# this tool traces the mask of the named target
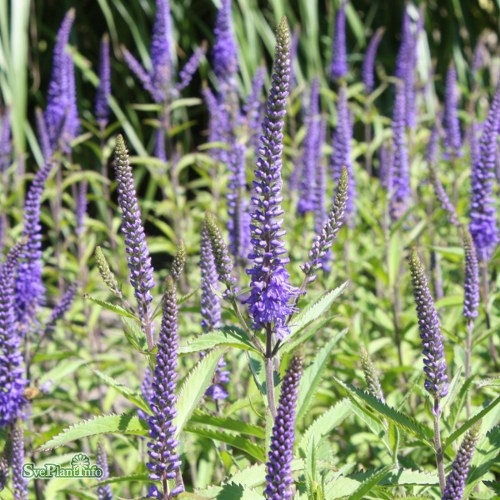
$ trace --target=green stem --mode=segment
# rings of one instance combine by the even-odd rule
[[[442,495],[444,492],[446,483],[444,465],[444,458],[442,444],[441,440],[440,423],[441,410],[438,397],[435,397],[434,400],[433,415],[434,413],[434,439],[436,459],[440,487]]]

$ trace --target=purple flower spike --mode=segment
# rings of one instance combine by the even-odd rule
[[[475,247],[473,243],[472,238],[467,228],[463,228],[463,242],[465,254],[465,271],[464,294],[464,300],[463,313],[464,317],[468,322],[472,322],[478,315],[478,310],[480,298],[479,289],[479,272],[477,256]]]
[[[75,18],[75,9],[70,9],[65,16],[57,34],[56,43],[54,48],[51,80],[49,84],[47,99],[47,106],[45,112],[45,119],[52,150],[57,149],[60,137],[63,132],[72,104],[71,100],[72,96],[69,93],[74,86],[74,79],[71,83],[71,69],[68,59],[72,60],[66,51],[72,26]]]
[[[152,96],[156,102],[162,102],[165,100],[173,75],[172,30],[169,0],[156,0],[156,13],[150,52],[152,68],[150,79],[153,92]]]
[[[138,79],[144,88],[153,98],[156,102],[155,94],[155,90],[152,84],[150,76],[137,59],[124,47],[122,47],[123,56],[125,61],[129,68],[135,75]],[[162,102],[164,96],[159,96],[160,98],[158,102]]]
[[[221,325],[221,306],[219,297],[216,293],[217,281],[218,277],[213,254],[211,241],[207,226],[204,223],[201,233],[200,263],[201,275],[201,317],[202,315],[201,325],[204,332],[209,332],[219,328]]]
[[[424,372],[426,373],[425,388],[434,398],[436,403],[448,393],[448,387],[446,369],[446,362],[444,355],[443,337],[441,333],[439,319],[429,287],[424,268],[417,254],[416,250],[413,250],[410,259],[410,269],[411,273],[419,327],[423,347],[424,365]],[[440,412],[439,406],[435,404],[435,411]]]
[[[372,37],[368,45],[363,62],[362,73],[362,78],[364,85],[366,94],[371,94],[374,88],[375,78],[375,63],[377,52],[385,30],[384,28],[379,28]]]
[[[451,63],[447,70],[445,96],[444,123],[444,128],[445,134],[444,138],[445,158],[455,158],[463,155],[462,149],[462,142],[458,114],[458,99],[456,87],[457,81],[457,76],[455,68]]]
[[[244,145],[240,144],[235,144],[229,154],[229,162],[228,166],[230,171],[229,186],[229,190],[227,197],[229,219],[228,223],[229,241],[229,250],[234,257],[236,262],[242,265],[246,262],[249,253],[250,235],[250,216],[248,210],[248,202],[246,197],[245,156],[246,149]]]
[[[99,68],[99,85],[97,91],[95,105],[95,115],[102,133],[106,127],[109,119],[109,100],[111,92],[111,73],[109,47],[109,37],[106,33],[102,38],[100,47]]]
[[[124,236],[129,268],[129,279],[134,289],[143,330],[145,333],[149,349],[153,348],[153,326],[151,306],[152,297],[151,290],[155,284],[153,276],[153,268],[144,230],[141,220],[141,213],[139,208],[127,149],[123,137],[119,135],[116,141],[114,166],[118,185],[118,202],[122,212],[122,232]]]
[[[23,468],[25,461],[25,455],[24,432],[22,421],[18,421],[13,428],[11,437],[12,441],[11,448],[11,463],[12,469],[13,491],[15,500],[28,500],[28,480],[23,475]]]
[[[140,388],[140,392],[143,397],[149,406],[150,405],[153,397],[153,377],[151,369],[146,366]],[[146,420],[148,419],[148,414],[141,409],[137,409],[137,414],[141,419]]]
[[[198,47],[186,63],[182,69],[179,73],[179,81],[176,86],[177,92],[181,92],[183,90],[188,86],[192,79],[200,64],[200,63],[206,52],[206,47]]]
[[[12,150],[11,139],[11,127],[10,112],[7,108],[1,118],[0,125],[1,130],[0,135],[0,173],[4,172],[9,166],[11,161],[11,154]]]
[[[149,476],[150,480],[161,481],[164,485],[167,480],[176,478],[181,462],[177,453],[178,442],[175,436],[176,429],[173,422],[176,415],[175,405],[177,400],[175,392],[177,379],[178,315],[175,285],[171,276],[167,276],[162,304],[162,322],[157,346],[158,350],[152,385],[153,393],[150,404],[153,415],[148,418],[150,442],[148,444],[149,461],[147,465],[150,472]],[[173,497],[173,491],[169,494]],[[182,488],[177,494],[184,490]]]
[[[75,76],[75,69],[72,57],[67,53],[65,60],[67,76],[67,101],[68,105],[63,125],[63,129],[61,135],[60,140],[62,151],[67,154],[72,150],[70,144],[78,134],[80,128],[80,124],[78,112]]]
[[[267,486],[264,493],[267,500],[281,500],[293,498],[292,487],[293,479],[291,465],[293,458],[293,447],[295,439],[295,417],[299,383],[302,373],[302,360],[300,356],[295,355],[292,359],[283,379],[277,413],[272,432],[268,461],[266,465],[267,470],[266,479]]]
[[[408,154],[406,140],[405,117],[405,87],[403,82],[396,83],[396,94],[393,114],[392,127],[394,150],[394,155],[390,190],[392,194],[390,201],[390,214],[393,221],[400,219],[406,211],[411,193],[410,183]]]
[[[232,25],[231,4],[231,0],[222,0],[221,7],[217,14],[216,25],[214,29],[215,38],[215,42],[213,50],[213,58],[214,72],[220,85],[233,85],[235,76],[238,71],[238,59],[237,48]]]
[[[45,328],[45,333],[52,331],[58,321],[68,312],[72,305],[76,296],[77,291],[79,284],[78,282],[73,282],[64,293],[61,298],[58,304],[54,308],[48,321]]]
[[[378,175],[382,186],[388,191],[392,190],[392,185],[393,165],[394,157],[392,144],[383,144],[380,149],[379,154],[379,168]]]
[[[314,210],[314,189],[315,185],[312,181],[315,175],[317,154],[317,146],[319,131],[319,80],[316,76],[311,85],[309,108],[306,119],[306,135],[304,141],[303,153],[302,158],[303,166],[301,174],[301,181],[299,187],[299,200],[297,208],[299,215],[303,215]]]
[[[23,237],[28,241],[22,252],[16,283],[16,299],[15,303],[17,319],[22,326],[23,336],[27,326],[34,318],[37,308],[42,302],[45,289],[42,280],[42,229],[40,221],[41,205],[41,200],[45,184],[53,168],[54,163],[48,162],[42,168],[38,170],[26,196],[24,211],[24,224]]]
[[[470,225],[469,229],[476,247],[478,259],[482,261],[489,261],[499,240],[498,231],[496,223],[496,212],[493,194],[493,182],[495,175],[497,139],[500,120],[500,84],[496,90],[487,118],[484,124],[479,146],[479,153],[476,160],[472,165]]]
[[[343,224],[345,217],[348,195],[348,173],[346,168],[344,167],[336,189],[335,197],[329,212],[327,220],[320,232],[315,235],[309,255],[309,259],[307,263],[300,267],[305,274],[309,283],[316,279],[316,271],[328,266],[329,252],[333,241]]]
[[[463,440],[454,460],[452,464],[451,471],[447,477],[445,489],[443,493],[442,500],[462,500],[466,482],[476,445],[479,439],[479,433],[480,423],[472,427]]]
[[[326,138],[326,121],[324,118],[320,120],[319,127],[319,131],[315,147],[315,154],[314,161],[315,165],[314,180],[314,199],[315,233],[319,234],[327,219],[327,216],[325,206],[326,184],[326,172],[325,165],[323,161],[322,149]]]
[[[260,151],[255,173],[252,219],[251,229],[253,250],[248,257],[254,262],[254,267],[246,271],[251,277],[251,292],[247,301],[255,329],[265,327],[282,339],[288,335],[289,329],[286,324],[287,318],[293,311],[289,302],[296,292],[289,282],[289,274],[284,265],[290,260],[284,256],[286,251],[283,239],[285,231],[281,229],[283,211],[281,207],[282,197],[282,180],[281,176],[282,162],[284,117],[286,113],[286,102],[289,92],[290,60],[290,37],[287,21],[284,17],[278,28],[276,51],[270,94],[267,102]]]
[[[348,188],[347,211],[351,224],[354,212],[354,202],[356,193],[351,156],[352,126],[349,114],[347,90],[343,84],[339,89],[337,108],[337,125],[333,137],[333,152],[331,160],[331,168],[334,181],[338,184],[342,171],[343,167],[347,167],[349,187]]]
[[[35,114],[38,137],[43,156],[45,162],[49,162],[52,155],[52,149],[48,132],[43,112],[40,108],[36,108]]]
[[[331,70],[331,76],[333,80],[345,77],[348,73],[346,39],[346,1],[342,0],[341,4],[336,14],[335,21],[335,30],[333,40]]]
[[[167,162],[167,156],[165,142],[165,134],[164,130],[162,126],[161,126],[156,129],[155,134],[155,146],[154,153],[155,157],[164,162]]]
[[[20,342],[21,340],[17,329],[15,313],[15,297],[14,292],[15,274],[19,258],[23,249],[23,244],[18,244],[12,248],[0,270],[0,388],[0,428],[5,428],[8,424],[13,424],[21,414],[25,400],[23,393],[26,382],[24,376],[23,359]]]
[[[99,481],[103,481],[109,478],[109,471],[107,455],[104,447],[102,442],[99,442],[98,445],[96,457],[96,463],[103,471],[103,475],[99,479]],[[98,486],[97,491],[98,500],[112,500],[113,498],[112,492],[110,483],[106,485]]]

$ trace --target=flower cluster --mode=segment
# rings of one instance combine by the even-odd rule
[[[221,8],[219,9],[214,30],[215,42],[213,49],[213,68],[220,86],[228,85],[232,86],[235,84],[234,80],[235,76],[238,71],[238,56],[236,42],[234,37],[231,13],[231,0],[222,0]]]
[[[148,343],[150,350],[153,345],[153,329],[151,307],[152,296],[151,291],[155,284],[153,276],[153,268],[144,230],[141,220],[141,214],[138,203],[128,154],[123,137],[119,135],[116,141],[114,166],[118,187],[118,203],[122,212],[122,232],[125,238],[125,244],[130,272],[129,278],[134,290],[139,309],[139,314]]]
[[[95,116],[96,118],[102,133],[107,125],[109,117],[109,100],[111,92],[111,75],[109,47],[109,37],[106,33],[101,40],[99,64],[99,84],[96,95],[95,108]]]
[[[175,436],[175,427],[173,421],[176,414],[175,406],[176,402],[176,396],[175,392],[177,376],[178,322],[178,314],[175,284],[171,276],[168,276],[165,282],[165,291],[162,303],[162,322],[157,345],[158,349],[152,384],[152,395],[150,404],[153,415],[148,418],[150,442],[148,444],[149,461],[147,465],[150,472],[149,479],[164,482],[168,479],[174,479],[181,463],[177,451],[177,440]],[[173,496],[182,492],[184,488],[179,485],[169,494]]]
[[[500,84],[496,90],[486,121],[483,126],[483,130],[479,146],[479,153],[472,165],[471,190],[470,232],[476,247],[478,259],[482,261],[489,261],[499,240],[496,222],[496,212],[493,194],[493,183],[496,160],[497,138],[500,121]]]
[[[13,427],[11,435],[11,465],[12,469],[13,491],[15,500],[28,500],[28,480],[23,475],[23,468],[25,461],[24,428],[19,420]]]
[[[109,478],[109,471],[107,455],[104,446],[101,440],[98,444],[96,459],[96,464],[102,469],[103,473],[99,480],[99,481],[103,481]],[[112,492],[110,483],[105,485],[98,486],[97,491],[98,500],[112,500],[113,498]]]
[[[348,196],[348,176],[347,169],[344,167],[338,183],[333,203],[330,209],[327,220],[320,233],[315,235],[309,255],[309,259],[301,268],[307,278],[308,282],[313,282],[316,278],[316,272],[328,264],[325,259],[334,239],[341,227],[344,221],[346,211]]]
[[[469,322],[473,321],[478,315],[478,310],[480,298],[479,293],[479,272],[478,261],[474,244],[471,236],[468,230],[464,226],[463,231],[463,243],[465,254],[465,271],[464,294],[463,316]]]
[[[413,250],[410,259],[410,268],[419,326],[420,336],[422,343],[426,377],[425,384],[426,389],[437,401],[448,393],[448,387],[446,369],[446,362],[444,355],[443,337],[440,328],[439,319],[429,287],[424,268],[417,254],[416,250]]]
[[[455,459],[452,464],[451,472],[449,474],[446,481],[446,486],[442,496],[442,500],[458,500],[462,499],[472,459],[474,454],[475,448],[479,438],[479,432],[480,424],[476,424],[466,435],[462,442]]]
[[[252,199],[253,210],[251,214],[251,243],[253,247],[249,257],[255,265],[246,271],[251,277],[251,291],[247,302],[256,330],[264,326],[277,334],[280,339],[286,337],[289,331],[286,321],[292,309],[289,303],[295,292],[289,281],[289,274],[285,267],[289,259],[283,256],[285,252],[283,237],[285,233],[281,228],[283,211],[281,207],[283,132],[287,98],[289,91],[290,61],[290,38],[288,25],[285,17],[278,27],[276,51],[270,94],[267,102],[261,142],[260,154],[255,171],[254,192]]]
[[[42,279],[42,229],[40,220],[41,208],[41,200],[45,184],[54,166],[53,162],[47,162],[38,170],[26,196],[24,211],[24,223],[23,236],[27,242],[22,252],[16,283],[16,299],[15,303],[17,318],[22,327],[25,334],[27,325],[34,319],[37,308],[43,300],[44,290]]]
[[[384,29],[378,29],[372,37],[368,45],[365,55],[362,68],[362,78],[364,85],[366,94],[370,94],[374,88],[375,78],[374,80],[375,72],[375,62],[378,49],[384,33]]]
[[[458,114],[458,99],[456,87],[456,83],[457,79],[456,70],[453,64],[450,64],[446,76],[445,100],[444,115],[444,130],[445,134],[444,138],[445,158],[454,158],[462,156],[463,152],[461,151],[462,143]]]
[[[15,280],[15,274],[19,258],[23,250],[23,244],[18,244],[11,249],[4,263],[0,269],[0,428],[4,428],[8,425],[14,423],[21,413],[25,400],[23,393],[26,382],[24,376],[23,359],[20,342],[20,337],[16,327],[14,286]]]
[[[393,114],[392,126],[394,150],[393,162],[391,172],[391,182],[389,191],[391,192],[390,205],[390,214],[393,221],[400,219],[405,212],[411,195],[408,154],[406,140],[405,115],[406,111],[405,90],[405,84],[399,81],[396,85],[396,93]]]
[[[385,398],[383,392],[378,375],[368,353],[363,346],[361,349],[361,363],[369,394],[383,402],[385,402]]]
[[[340,7],[336,13],[335,22],[335,30],[333,38],[331,69],[331,76],[333,80],[345,77],[348,72],[346,41],[346,4],[345,0],[342,0]]]
[[[6,109],[0,121],[0,173],[4,173],[10,164],[11,156],[11,151],[12,147],[11,142],[11,128],[10,111]]]
[[[302,358],[296,354],[292,359],[283,379],[281,392],[275,420],[272,432],[270,449],[267,465],[266,485],[265,493],[266,499],[272,500],[292,498],[291,485],[293,481],[291,469],[291,464],[293,457],[293,448],[295,437],[295,415],[299,384],[302,373]]]

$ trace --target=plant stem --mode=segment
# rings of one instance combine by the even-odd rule
[[[435,397],[434,400],[433,415],[434,413],[434,439],[436,458],[441,494],[443,494],[446,484],[444,466],[444,460],[440,429],[440,422],[441,410],[439,402],[439,398]]]
[[[274,421],[276,415],[276,407],[274,391],[274,374],[273,357],[272,334],[272,330],[270,325],[266,325],[266,347],[265,360],[266,382],[266,389],[268,402],[270,411]]]
[[[468,321],[467,325],[466,344],[465,377],[467,380],[471,374],[471,366],[472,344],[472,337],[474,326],[473,321]],[[470,418],[471,412],[471,401],[470,392],[468,390],[466,400],[466,411],[467,419]]]

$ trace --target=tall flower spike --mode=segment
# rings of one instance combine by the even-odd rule
[[[242,265],[246,262],[249,250],[250,238],[250,217],[248,211],[248,202],[246,197],[245,158],[246,147],[242,144],[235,144],[229,154],[229,162],[228,166],[230,171],[229,184],[229,191],[227,195],[228,210],[229,218],[228,222],[229,242],[229,250],[234,257],[236,262]]]
[[[38,170],[26,196],[24,211],[24,222],[23,237],[28,241],[22,252],[16,283],[16,299],[15,303],[17,319],[22,326],[23,334],[27,325],[33,320],[37,307],[42,302],[45,289],[42,280],[42,229],[40,220],[42,195],[47,180],[54,166],[53,162],[47,162]]]
[[[412,280],[420,333],[420,337],[422,341],[423,351],[424,372],[426,372],[425,389],[437,400],[447,395],[448,389],[446,370],[446,362],[444,356],[443,338],[440,327],[439,319],[429,287],[424,268],[417,254],[416,250],[413,250],[410,259],[410,268]]]
[[[325,206],[326,184],[326,171],[322,156],[322,150],[326,137],[326,118],[321,118],[319,125],[319,131],[315,147],[315,154],[314,161],[315,165],[314,178],[314,204],[315,224],[314,226],[316,235],[320,233],[327,219],[327,215]]]
[[[150,79],[153,91],[152,96],[156,102],[162,102],[165,100],[173,74],[173,57],[172,34],[170,7],[169,0],[156,0],[156,12],[150,52],[152,66]]]
[[[222,0],[221,7],[217,14],[216,24],[214,29],[215,39],[215,43],[213,49],[213,64],[215,74],[220,85],[233,85],[235,76],[238,71],[238,58],[237,47],[233,32],[231,8],[231,0]]]
[[[148,418],[150,442],[148,444],[149,461],[147,465],[150,472],[149,476],[150,480],[161,481],[165,486],[167,479],[174,479],[181,463],[177,451],[178,444],[175,435],[176,429],[173,422],[176,415],[175,407],[177,398],[175,393],[177,377],[178,321],[178,314],[175,284],[172,278],[168,276],[165,283],[165,291],[162,302],[162,322],[157,346],[158,350],[152,385],[152,396],[150,404],[153,415]],[[183,492],[183,488],[176,487],[169,495],[173,496]]]
[[[480,298],[479,291],[479,271],[476,250],[469,231],[464,226],[463,231],[463,242],[465,254],[465,270],[464,293],[464,301],[463,312],[464,318],[471,323],[478,315],[478,310]]]
[[[12,442],[11,447],[11,463],[12,471],[13,491],[15,500],[28,500],[28,481],[23,475],[23,468],[25,461],[25,455],[24,432],[22,421],[18,420],[13,426],[11,437]]]
[[[351,155],[352,125],[350,121],[346,86],[342,85],[339,89],[337,108],[337,125],[333,137],[333,152],[331,161],[332,175],[335,182],[339,182],[343,167],[347,167],[348,177],[348,186],[347,213],[352,224],[352,217],[355,208],[354,203],[356,192]]]
[[[143,397],[149,406],[150,405],[153,397],[153,375],[151,370],[148,365],[145,370],[144,373],[140,388],[140,392]],[[148,414],[140,408],[136,410],[140,419],[147,420],[148,418]]]
[[[201,234],[200,263],[201,275],[201,327],[206,334],[221,327],[221,316],[222,310],[219,296],[217,294],[217,272],[212,249],[212,245],[206,224],[204,224]],[[223,369],[226,363],[222,358],[220,359],[213,383],[206,391],[206,395],[214,399],[223,399],[227,398],[228,394],[223,385],[229,382],[228,372]]]
[[[210,332],[220,327],[221,323],[221,306],[219,297],[216,293],[217,281],[218,277],[208,229],[205,223],[202,228],[201,235],[200,261],[201,277],[201,326],[204,332]]]
[[[75,9],[70,9],[66,14],[58,31],[53,54],[52,72],[47,95],[47,105],[45,111],[45,120],[52,150],[58,149],[59,141],[69,110],[71,104],[69,99],[68,90],[71,86],[68,60],[69,56],[66,51],[72,26],[75,18]]]
[[[304,140],[302,159],[303,165],[299,190],[299,200],[297,210],[300,215],[303,215],[314,210],[314,192],[315,184],[312,180],[314,177],[316,168],[317,146],[319,131],[319,123],[320,119],[319,114],[319,80],[316,76],[311,84],[310,99],[306,120],[306,134]]]
[[[0,121],[0,126],[1,130],[0,135],[0,173],[4,172],[10,165],[12,145],[11,144],[11,128],[10,111],[6,109]]]
[[[462,500],[471,463],[479,437],[480,422],[470,429],[463,440],[454,460],[452,464],[451,471],[447,477],[445,489],[443,493],[442,500]]]
[[[150,76],[138,60],[124,47],[122,47],[122,51],[124,59],[126,63],[129,68],[135,75],[138,79],[144,88],[153,98],[156,102],[155,95],[155,90],[152,84],[151,78]],[[161,102],[164,96],[159,96],[161,99],[157,102]]]
[[[21,340],[17,329],[15,313],[14,281],[18,260],[22,252],[23,244],[18,244],[12,248],[0,270],[0,428],[5,428],[8,424],[13,424],[20,415],[25,401],[23,393],[26,382],[24,377],[23,358],[21,350]]]
[[[46,163],[50,160],[52,153],[52,149],[44,115],[42,110],[37,107],[35,111],[35,115],[37,131],[40,147],[42,151],[44,160]]]
[[[487,118],[484,124],[479,146],[479,154],[472,166],[471,187],[471,205],[469,230],[476,246],[478,260],[483,261],[489,261],[499,240],[498,231],[496,223],[496,213],[493,192],[493,180],[495,175],[497,138],[500,121],[500,84],[496,90]]]
[[[377,52],[385,30],[384,28],[379,28],[372,37],[368,45],[365,55],[362,68],[362,78],[366,94],[371,94],[374,88],[375,78],[375,63]]]
[[[227,246],[214,216],[207,212],[204,221],[204,226],[210,239],[216,268],[219,280],[229,288],[235,281],[231,274],[232,273],[233,265],[229,255]]]
[[[344,167],[339,181],[337,187],[333,203],[330,209],[327,220],[320,233],[315,235],[309,255],[309,261],[300,268],[305,274],[309,283],[316,279],[316,272],[326,264],[325,259],[331,246],[333,241],[341,227],[345,217],[348,194],[348,173],[346,168]]]
[[[123,299],[123,295],[121,291],[117,281],[113,273],[110,268],[108,263],[104,255],[100,246],[97,246],[95,252],[95,258],[99,273],[103,281],[110,291],[119,298]]]
[[[6,485],[9,478],[9,464],[7,458],[4,456],[0,455],[0,493],[4,490]]]
[[[292,359],[283,379],[277,413],[272,432],[270,448],[267,465],[265,497],[269,500],[279,500],[292,498],[292,488],[293,478],[291,468],[293,457],[293,448],[295,437],[295,417],[299,383],[302,373],[302,360],[300,356],[295,355]]]
[[[111,71],[110,64],[109,41],[109,35],[105,34],[102,38],[100,46],[99,69],[99,84],[96,95],[95,108],[95,115],[102,134],[108,123],[109,117],[109,100],[111,92]]]
[[[78,134],[80,128],[80,124],[78,112],[75,76],[75,69],[73,59],[70,54],[66,53],[65,56],[65,60],[67,79],[67,86],[66,90],[67,96],[67,107],[62,129],[60,140],[62,151],[67,154],[71,151],[71,143]]]
[[[442,209],[447,213],[449,222],[452,224],[457,226],[460,225],[459,219],[455,207],[449,198],[446,192],[442,183],[437,174],[435,167],[431,164],[429,164],[430,180],[437,198],[439,202]]]
[[[122,212],[122,232],[124,236],[129,270],[129,278],[134,290],[139,310],[139,315],[146,337],[149,349],[153,348],[153,321],[151,307],[152,296],[151,291],[155,284],[153,276],[153,268],[144,230],[141,220],[141,213],[139,207],[128,154],[123,137],[119,135],[116,141],[114,165],[118,187],[118,203]]]
[[[394,155],[392,142],[388,144],[382,144],[379,153],[379,169],[378,174],[380,181],[381,185],[389,192],[392,188],[393,165],[394,159]]]
[[[109,478],[109,471],[107,455],[102,440],[98,444],[96,458],[96,464],[102,469],[103,473],[99,480],[99,481],[103,481]],[[98,486],[97,491],[98,500],[112,500],[113,498],[111,487],[108,483],[107,485]]]
[[[449,64],[446,77],[445,96],[444,119],[444,138],[445,158],[456,158],[462,156],[462,142],[458,114],[458,99],[456,85],[457,87],[457,77],[456,70],[453,64]]]
[[[385,402],[385,398],[382,389],[378,375],[374,366],[366,349],[362,345],[361,350],[361,363],[363,371],[369,394],[383,402]]]
[[[331,70],[331,76],[333,81],[346,76],[348,72],[346,40],[346,0],[341,0],[341,4],[336,14],[335,21],[335,30],[333,40]]]
[[[61,298],[59,302],[53,309],[50,317],[45,327],[45,333],[52,331],[56,324],[69,310],[73,304],[79,286],[79,282],[73,282],[64,293]]]
[[[411,193],[410,183],[408,154],[406,140],[405,117],[405,86],[403,82],[396,83],[396,92],[393,115],[392,127],[394,150],[394,155],[391,184],[390,214],[393,221],[400,219],[406,211]]]
[[[285,231],[281,229],[283,211],[281,207],[282,197],[282,180],[281,176],[282,164],[284,117],[286,113],[286,102],[289,92],[290,60],[290,38],[287,20],[283,18],[278,28],[276,49],[270,93],[266,106],[266,114],[263,124],[260,153],[255,170],[253,205],[251,229],[251,241],[253,248],[249,256],[255,265],[246,271],[251,277],[251,291],[247,301],[255,328],[259,329],[265,326],[275,332],[281,340],[290,333],[286,322],[293,309],[289,303],[296,292],[289,282],[289,274],[284,265],[290,260],[283,256],[286,252],[283,238]]]
[[[177,247],[177,251],[174,257],[171,268],[170,273],[175,282],[178,282],[183,274],[186,263],[187,257],[186,252],[186,248],[183,240],[179,240]]]
[[[183,90],[188,86],[197,70],[200,64],[200,63],[206,52],[206,48],[204,46],[196,49],[179,73],[179,80],[176,86],[177,93]]]

